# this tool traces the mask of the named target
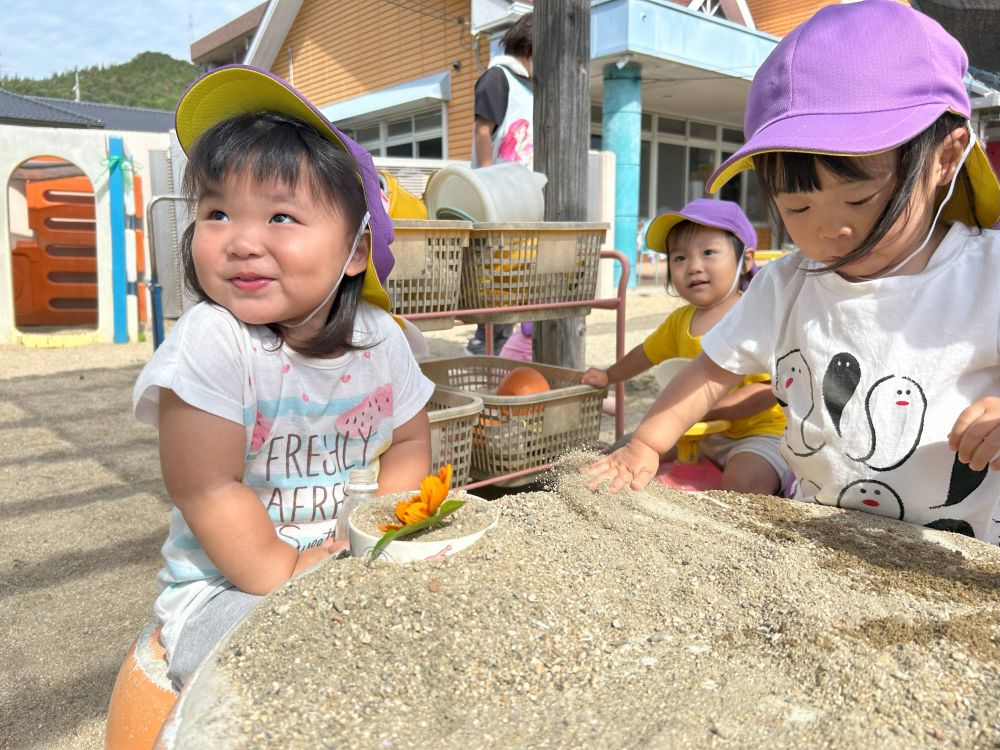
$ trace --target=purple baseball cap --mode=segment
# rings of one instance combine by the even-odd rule
[[[244,65],[229,65],[212,70],[193,83],[181,98],[176,111],[175,124],[178,139],[185,153],[203,132],[221,121],[243,113],[276,112],[301,120],[354,158],[370,216],[369,227],[372,239],[372,248],[362,290],[362,297],[388,311],[392,304],[382,285],[394,266],[394,259],[390,247],[394,237],[392,224],[382,202],[378,177],[369,153],[337,128],[291,85],[267,71]]]
[[[789,151],[849,156],[877,153],[893,149],[915,137],[947,111],[969,118],[972,110],[963,79],[969,62],[962,46],[933,19],[895,0],[867,0],[855,3],[826,6],[786,36],[769,55],[755,75],[750,88],[744,122],[745,144],[713,173],[707,185],[712,193],[737,174],[753,167],[753,155],[766,152]],[[982,226],[992,226],[1000,217],[1000,186],[980,145],[976,143],[965,164],[975,192],[976,212]],[[966,200],[951,200],[942,213],[942,218],[974,223],[965,210]],[[965,190],[960,180],[956,185],[956,195]]]
[[[730,232],[740,239],[747,248],[756,248],[757,236],[755,230],[739,205],[730,201],[701,198],[691,201],[679,211],[662,213],[651,222],[646,233],[646,244],[651,250],[667,253],[666,241],[670,231],[678,224],[684,221],[689,221],[708,227]]]

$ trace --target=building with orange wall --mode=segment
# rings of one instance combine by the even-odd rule
[[[831,1],[820,0],[592,0],[590,74],[592,147],[615,151],[618,161],[616,187],[624,202],[638,207],[615,213],[629,224],[702,195],[706,176],[743,142],[742,121],[749,85],[757,69],[782,36]],[[519,0],[359,0],[349,3],[324,0],[269,0],[248,46],[245,61],[281,75],[306,94],[325,114],[377,156],[422,159],[468,160],[471,150],[474,84],[497,49],[497,38],[521,15],[534,9],[532,3]],[[739,202],[757,225],[767,224],[752,174],[745,174],[725,187],[722,197]],[[632,118],[624,131],[619,126],[625,116]],[[628,134],[615,140],[610,134],[620,131]]]

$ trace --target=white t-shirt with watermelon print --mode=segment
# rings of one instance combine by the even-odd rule
[[[221,307],[202,302],[185,313],[141,372],[132,395],[135,413],[142,422],[157,425],[160,388],[170,389],[191,406],[244,426],[246,458],[243,483],[255,491],[271,517],[278,537],[298,550],[318,545],[334,535],[337,513],[343,502],[344,489],[350,470],[370,465],[378,466],[378,456],[390,447],[393,430],[411,419],[424,407],[435,386],[420,371],[400,327],[386,312],[362,301],[355,322],[355,344],[367,347],[330,359],[309,358],[280,345],[267,327],[245,325]],[[220,588],[229,585],[202,550],[177,507],[172,508],[169,535],[161,551],[166,563],[157,576],[160,593],[155,606],[156,617],[163,623],[162,638],[169,655],[186,616]]]

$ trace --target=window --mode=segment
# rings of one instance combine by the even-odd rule
[[[714,141],[717,137],[717,130],[716,126],[692,121],[689,125],[689,133],[691,138]]]
[[[687,201],[711,196],[707,191],[707,180],[716,167],[715,156],[715,150],[693,147],[688,147]]]
[[[416,158],[444,158],[444,119],[442,106],[409,114],[394,113],[385,119],[374,122],[355,122],[352,128],[345,128],[344,132],[353,138],[374,156],[382,156]]]
[[[659,133],[675,135],[684,137],[686,125],[685,121],[663,117],[659,117],[657,129]]]
[[[640,220],[667,210],[678,210],[690,200],[703,197],[729,200],[741,206],[752,223],[759,225],[766,223],[768,218],[762,205],[755,173],[748,171],[734,177],[715,194],[707,194],[707,182],[713,171],[745,142],[742,130],[731,126],[683,119],[679,117],[643,112],[640,147],[638,216]],[[599,121],[600,108],[592,105],[591,149],[602,149],[602,130]]]
[[[649,203],[650,183],[651,153],[651,141],[647,139],[643,139],[640,144],[639,203],[638,211],[640,220],[647,216]]]
[[[745,141],[742,130],[739,130],[727,128],[722,128],[722,139],[724,142],[742,145]]]
[[[732,179],[720,188],[719,193],[720,199],[730,201],[741,204],[741,193],[742,181],[743,174]],[[723,152],[721,156],[722,162],[734,155],[732,152]]]
[[[679,210],[685,204],[684,189],[685,150],[683,146],[660,142],[657,147],[657,178],[656,205],[654,215],[666,210]]]

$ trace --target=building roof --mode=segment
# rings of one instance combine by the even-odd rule
[[[45,100],[18,94],[0,88],[0,122],[13,123],[35,126],[42,126],[88,128],[104,128],[103,124],[98,120],[46,103],[53,100]]]
[[[168,132],[174,127],[174,115],[172,111],[114,105],[100,103],[21,95],[0,88],[0,122],[37,126],[91,128],[138,132]]]
[[[268,4],[264,2],[194,42],[189,49],[192,62],[201,65],[220,65],[243,61],[247,49],[263,17]]]
[[[90,118],[101,123],[105,129],[114,130],[146,132],[169,132],[174,126],[174,111],[168,110],[125,106],[83,101],[66,100],[42,97],[27,97],[40,103],[59,108],[82,117]]]

